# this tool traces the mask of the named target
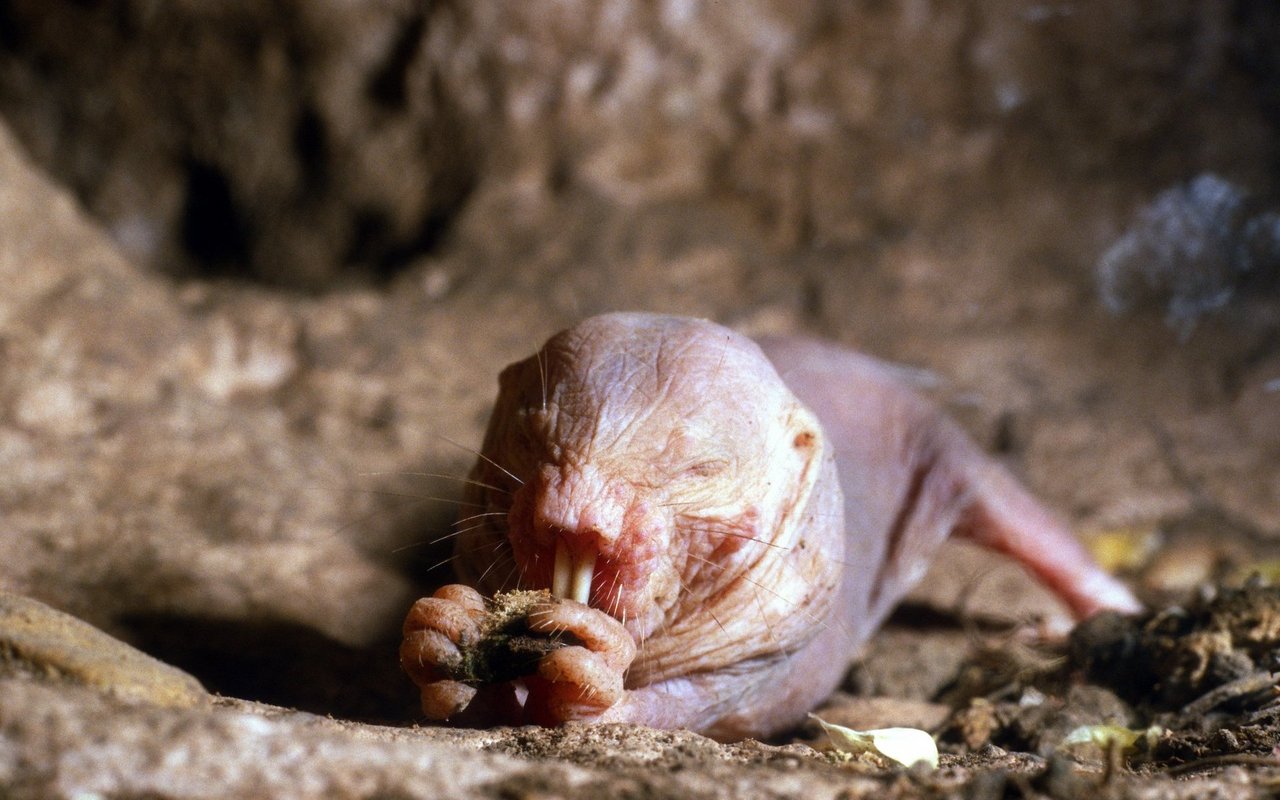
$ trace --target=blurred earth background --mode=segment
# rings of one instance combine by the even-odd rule
[[[87,674],[35,653],[22,625],[0,626],[0,785],[11,796],[405,796],[866,797],[1072,795],[1082,784],[1053,782],[1043,754],[952,742],[955,759],[932,777],[889,771],[853,773],[789,742],[720,746],[695,736],[621,728],[465,733],[419,728],[414,692],[395,662],[400,623],[411,601],[444,577],[432,539],[449,530],[458,484],[413,473],[464,474],[483,427],[500,370],[582,316],[630,308],[709,317],[751,334],[800,332],[830,338],[917,369],[929,392],[1129,575],[1153,605],[1184,597],[1201,584],[1280,574],[1280,7],[1266,1],[1041,3],[998,0],[572,0],[199,2],[0,2],[0,588],[67,612],[189,673],[222,699],[169,703],[96,690]],[[1060,609],[1016,570],[962,549],[947,555],[850,675],[849,714],[888,702],[890,724],[940,725],[940,702],[986,634]],[[1186,782],[1155,770],[1107,777],[1114,797],[1265,796],[1276,770],[1243,761]],[[1264,756],[1272,733],[1207,744],[1206,754]]]

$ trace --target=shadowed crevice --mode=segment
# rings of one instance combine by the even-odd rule
[[[210,692],[340,718],[373,722],[400,724],[417,717],[416,692],[398,664],[398,631],[390,633],[364,649],[345,645],[303,626],[285,622],[223,620],[174,614],[137,614],[120,620],[130,643],[152,655],[197,677]]]

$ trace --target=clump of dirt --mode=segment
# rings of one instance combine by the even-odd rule
[[[1126,698],[1157,713],[1177,712],[1185,716],[1199,715],[1218,709],[1253,710],[1275,698],[1275,674],[1280,668],[1280,588],[1253,582],[1241,588],[1222,588],[1198,593],[1186,606],[1172,606],[1137,618],[1104,613],[1078,626],[1071,639],[1071,660],[1092,681],[1109,686]]]
[[[962,670],[947,699],[957,708],[942,729],[941,740],[955,753],[979,754],[994,747],[1051,756],[1087,730],[1103,743],[1119,731],[1129,731],[1134,739],[1106,754],[1106,745],[1095,749],[1099,758],[1108,757],[1113,767],[1124,759],[1155,769],[1185,770],[1269,758],[1279,741],[1274,723],[1280,714],[1276,675],[1280,668],[1280,588],[1255,581],[1240,588],[1204,588],[1187,602],[1135,616],[1103,613],[1078,626],[1066,644],[1040,654],[1039,661],[1023,657],[1020,670]],[[978,666],[991,654],[982,649],[972,660]],[[985,684],[977,676],[990,675]]]
[[[547,590],[516,590],[499,593],[486,600],[486,615],[481,625],[481,637],[474,642],[460,646],[461,660],[445,675],[449,679],[476,686],[510,681],[536,672],[536,664],[546,654],[562,647],[581,643],[577,638],[565,632],[551,634],[529,630],[528,619],[530,611],[537,606],[554,600]]]

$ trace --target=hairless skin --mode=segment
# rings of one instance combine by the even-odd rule
[[[551,339],[537,355],[506,368],[468,498],[482,508],[455,547],[458,583],[417,602],[406,620],[401,662],[420,687],[426,716],[480,723],[624,721],[666,728],[690,728],[721,739],[766,735],[793,725],[837,686],[850,658],[921,575],[938,545],[949,535],[961,536],[1017,559],[1082,617],[1104,608],[1137,610],[1132,594],[1095,564],[1064,525],[932,405],[896,379],[890,367],[834,345],[803,339],[752,340],[708,321],[644,314],[610,314],[589,319]],[[583,642],[542,655],[534,675],[477,689],[445,678],[443,669],[476,634],[485,595],[516,586],[550,589],[556,598],[529,613],[533,631],[567,631]]]

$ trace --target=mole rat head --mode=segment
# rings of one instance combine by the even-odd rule
[[[816,419],[792,396],[755,343],[725,328],[700,320],[639,314],[612,314],[593,318],[553,337],[537,355],[508,367],[501,375],[500,391],[474,477],[487,486],[474,489],[473,496],[488,511],[505,512],[505,532],[496,524],[487,532],[492,540],[504,536],[515,563],[512,580],[525,588],[545,588],[605,610],[642,637],[689,610],[728,595],[726,588],[771,556],[771,549],[792,546],[804,502],[818,476],[824,445]],[[476,575],[493,551],[467,556]],[[485,588],[499,588],[500,575]]]

